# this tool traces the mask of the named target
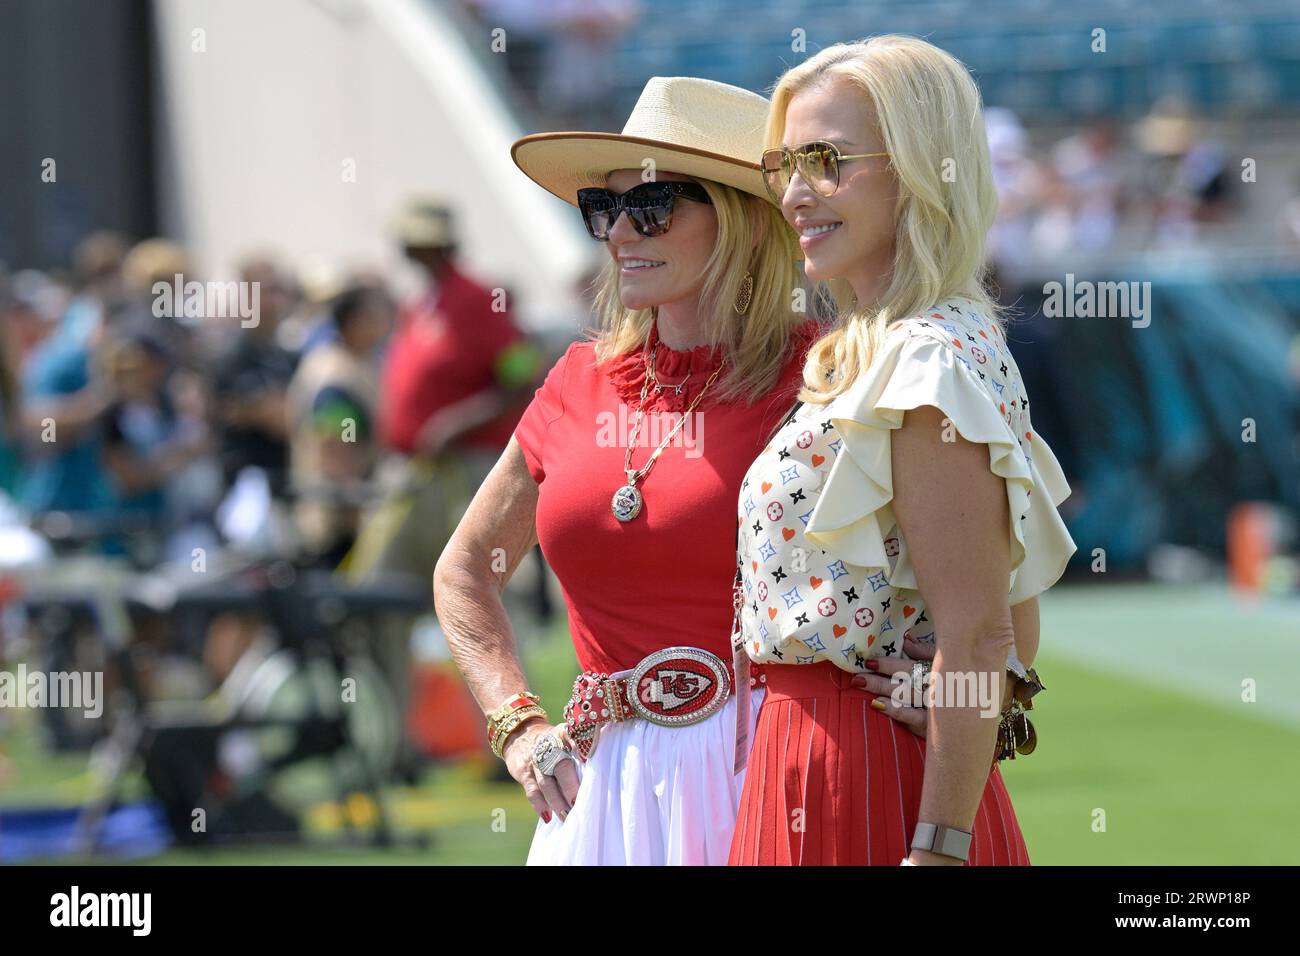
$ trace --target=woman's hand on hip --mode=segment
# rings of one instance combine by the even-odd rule
[[[557,814],[562,821],[569,813],[577,799],[579,783],[575,759],[561,759],[550,776],[541,773],[533,759],[533,752],[540,738],[548,733],[555,733],[564,747],[572,752],[572,745],[563,725],[554,726],[537,717],[527,722],[509,736],[503,750],[506,764],[511,775],[523,788],[532,806],[542,819],[549,823],[552,814]]]
[[[895,692],[900,686],[899,679],[892,676],[897,673],[905,674],[909,682],[913,663],[919,660],[933,660],[935,653],[935,643],[921,643],[905,636],[904,643],[905,656],[876,658],[871,659],[876,665],[876,672],[857,675],[851,681],[853,685],[879,695],[872,702],[872,706],[909,729],[923,739],[927,737],[928,717],[926,708],[912,705],[910,691],[905,690],[898,696],[907,702],[901,703],[895,697]]]

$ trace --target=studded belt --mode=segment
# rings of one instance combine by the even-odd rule
[[[578,675],[564,713],[568,732],[581,758],[586,761],[594,750],[601,724],[641,718],[665,727],[685,726],[703,721],[721,709],[732,692],[735,684],[731,665],[709,651],[687,646],[675,646],[652,652],[631,669],[613,674],[588,671]],[[751,675],[750,686],[755,686],[764,679]]]

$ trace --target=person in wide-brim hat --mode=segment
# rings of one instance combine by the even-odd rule
[[[769,104],[758,94],[704,79],[656,77],[649,81],[621,132],[557,132],[524,136],[512,148],[515,163],[542,188],[578,207],[591,236],[605,245],[609,261],[596,282],[595,328],[590,340],[573,343],[547,377],[439,562],[434,584],[437,606],[468,609],[441,622],[454,657],[488,718],[494,746],[541,818],[528,855],[529,864],[722,864],[729,849],[743,774],[735,771],[764,691],[759,680],[733,672],[729,632],[736,510],[745,464],[787,412],[818,324],[793,309],[800,280],[796,239],[768,194],[759,167]],[[491,549],[505,545],[507,568],[535,538],[563,587],[580,674],[564,713],[548,715],[529,694],[500,601],[501,577],[481,573],[494,560]],[[644,697],[646,682],[663,684],[669,697]]]
[[[762,96],[724,83],[689,77],[653,77],[648,81],[622,132],[557,132],[532,134],[518,139],[512,147],[512,157],[521,170],[546,190],[575,206],[577,189],[603,186],[610,170],[642,167],[646,160],[653,160],[658,168],[716,182],[768,199],[759,166],[768,104]]]
[[[719,243],[728,254],[707,281],[700,305],[704,336],[711,345],[724,345],[735,360],[716,388],[726,399],[772,387],[789,328],[799,323],[789,315],[793,288],[801,283],[797,262],[801,257],[795,237],[766,188],[760,166],[769,104],[765,97],[740,87],[696,77],[653,77],[648,80],[621,132],[575,131],[536,133],[519,138],[511,148],[515,164],[538,185],[572,205],[578,205],[578,190],[606,187],[610,176],[620,170],[639,170],[643,181],[654,181],[660,172],[696,179],[709,193],[719,218]],[[594,286],[601,327],[595,358],[603,362],[640,347],[659,318],[658,309],[626,306],[617,267],[612,262]],[[738,228],[742,217],[753,218],[753,231]],[[762,239],[750,241],[754,230]]]

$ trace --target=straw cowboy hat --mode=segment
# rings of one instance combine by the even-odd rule
[[[456,234],[453,213],[444,203],[431,197],[419,197],[407,198],[390,223],[390,228],[396,240],[402,245],[409,248],[443,248],[456,246]]]
[[[548,191],[575,206],[578,188],[606,186],[607,173],[622,168],[640,169],[646,159],[654,160],[655,168],[725,184],[770,201],[759,167],[769,101],[756,93],[726,84],[692,77],[653,77],[648,81],[621,134],[602,132],[560,132],[532,134],[515,141],[511,156],[523,172]]]

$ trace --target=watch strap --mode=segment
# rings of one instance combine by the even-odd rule
[[[971,832],[944,825],[920,822],[916,826],[911,847],[932,852],[966,861],[968,857],[972,836]]]

